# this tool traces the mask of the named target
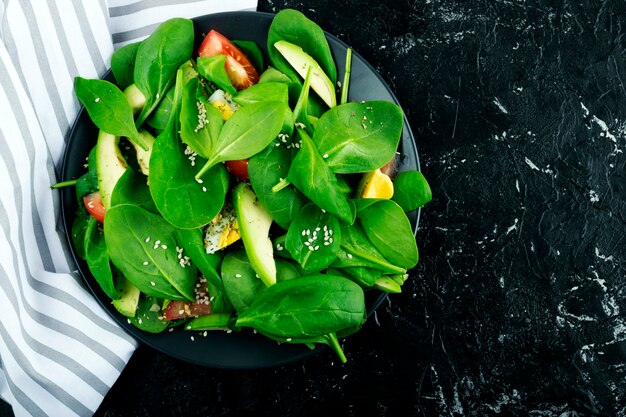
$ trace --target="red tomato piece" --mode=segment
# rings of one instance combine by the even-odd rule
[[[207,35],[200,46],[197,54],[202,57],[209,57],[220,54],[227,56],[225,67],[230,80],[235,88],[239,91],[249,87],[257,83],[259,79],[258,73],[248,58],[240,49],[224,36],[212,29]]]
[[[87,195],[83,198],[83,202],[86,208],[90,215],[94,217],[98,222],[103,223],[105,215],[105,210],[100,193],[97,191]]]
[[[200,316],[207,315],[211,313],[210,297],[207,289],[206,280],[202,279],[198,284],[197,282],[195,289],[196,301],[192,303],[184,301],[170,301],[167,305],[163,313],[163,318],[168,321]]]
[[[225,165],[229,172],[241,180],[247,182],[249,181],[248,168],[248,159],[244,159],[242,160],[225,161]]]

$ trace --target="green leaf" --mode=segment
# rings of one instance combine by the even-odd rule
[[[166,127],[169,121],[172,111],[174,95],[174,88],[171,87],[167,92],[165,96],[149,117],[147,118],[146,123],[158,131],[163,131]]]
[[[335,175],[328,167],[311,140],[305,132],[299,129],[298,131],[302,139],[302,144],[300,150],[294,159],[288,174],[288,180],[306,196],[321,208],[335,215],[340,219],[350,224],[354,222],[354,213],[340,189]]]
[[[362,226],[357,222],[352,225],[341,224],[341,248],[331,266],[338,268],[355,267],[368,267],[378,269],[388,273],[402,274],[406,272],[406,269],[396,265],[385,259],[374,244],[369,240]],[[392,232],[389,236],[393,236]]]
[[[394,193],[392,199],[406,212],[415,210],[419,207],[423,206],[432,200],[432,193],[429,185],[426,179],[421,172],[414,170],[399,173],[394,180]]]
[[[299,11],[289,9],[285,9],[276,14],[272,21],[268,34],[267,47],[270,61],[275,68],[286,74],[294,81],[298,80],[298,76],[296,71],[291,66],[273,46],[277,41],[284,40],[299,46],[318,63],[335,86],[337,79],[336,68],[328,42],[322,29],[316,24]]]
[[[134,71],[136,56],[141,42],[136,42],[125,45],[114,52],[111,58],[111,69],[117,84],[121,90],[123,90],[130,85],[134,83]]]
[[[306,198],[295,187],[287,187],[277,192],[272,192],[272,187],[282,179],[287,178],[293,157],[293,149],[289,149],[282,142],[278,141],[276,143],[272,143],[264,150],[249,159],[248,168],[250,183],[256,195],[276,223],[286,230],[291,222],[306,202]]]
[[[410,269],[416,265],[418,261],[418,250],[417,246],[411,225],[403,209],[394,202],[390,200],[379,200],[376,203],[358,211],[357,215],[365,233],[369,239],[383,256],[392,263],[406,269]]]
[[[208,80],[213,82],[225,91],[233,95],[238,91],[235,88],[232,84],[225,68],[226,56],[221,54],[220,54],[209,57],[198,57],[197,62],[197,69],[200,75]]]
[[[221,269],[222,278],[225,290],[236,311],[240,314],[244,312],[255,300],[266,287],[262,280],[258,278],[246,254],[245,250],[240,249],[234,252],[229,252],[224,258]]]
[[[314,275],[293,280],[281,281],[264,290],[244,313],[240,314],[237,321],[238,326],[252,327],[265,334],[271,334],[278,337],[293,338],[310,338],[325,335],[350,327],[362,324],[365,319],[365,307],[363,290],[356,284],[342,277],[326,275]]]
[[[120,298],[115,285],[108,252],[101,226],[93,217],[89,217],[85,234],[85,242],[84,244],[86,260],[90,271],[102,289],[109,298],[114,299]]]
[[[278,102],[259,102],[242,107],[230,117],[221,130],[212,155],[202,169],[195,177],[199,179],[208,169],[220,162],[231,160],[247,159],[266,148],[276,137],[280,133],[285,117],[285,105]]]
[[[305,272],[315,272],[323,270],[331,264],[336,257],[340,248],[341,232],[339,221],[335,216],[322,210],[314,204],[308,204],[302,208],[291,224],[288,231],[285,245],[295,260],[297,260]]]
[[[172,116],[168,125],[155,141],[150,161],[149,179],[151,194],[160,213],[170,222],[180,228],[187,229],[197,228],[208,224],[220,211],[224,203],[229,181],[228,173],[223,165],[214,166],[203,178],[195,178],[196,172],[196,162],[200,163],[205,162],[199,157],[194,155],[193,151],[186,149],[178,137],[183,76],[182,71],[178,71],[174,105]]]
[[[75,90],[76,94],[85,107],[91,119],[98,128],[105,132],[115,136],[125,136],[145,149],[146,147],[141,136],[135,126],[132,110],[123,92],[113,84],[105,80],[87,79],[80,77],[75,77]]]
[[[218,252],[211,254],[207,253],[204,246],[203,233],[202,228],[196,229],[179,229],[178,232],[177,242],[183,250],[181,253],[181,258],[188,256],[193,264],[199,269],[203,276],[207,279],[207,283],[219,289],[223,290],[223,284],[218,272],[222,261],[222,255]]]
[[[112,262],[130,282],[143,292],[154,297],[175,300],[195,301],[194,285],[196,278],[196,268],[192,266],[181,266],[177,254],[176,230],[173,226],[160,216],[149,212],[135,205],[125,204],[113,207],[108,211],[104,228],[106,245]]]
[[[316,124],[313,139],[321,155],[328,155],[326,161],[333,171],[337,173],[356,173],[372,171],[382,167],[393,158],[397,150],[401,135],[403,123],[403,117],[401,109],[395,104],[385,101],[372,101],[360,103],[349,103],[337,106],[331,109],[322,116]]]
[[[159,333],[165,330],[169,326],[169,322],[161,318],[161,307],[163,300],[141,293],[135,316],[129,318],[130,322],[139,329],[151,333]]]
[[[190,59],[193,51],[194,37],[194,30],[192,20],[180,18],[174,18],[161,23],[149,37],[142,42],[138,49],[135,63],[134,80],[136,85],[146,98],[146,104],[137,119],[136,123],[139,127],[158,105],[161,99],[166,95],[167,91],[174,82],[176,73],[180,66]]]
[[[183,142],[185,143],[200,156],[205,159],[209,158],[212,154],[214,149],[223,125],[223,119],[220,111],[208,102],[203,95],[198,78],[193,78],[183,87],[182,101],[182,105],[180,113],[180,135]]]
[[[133,204],[153,213],[158,213],[157,209],[150,193],[150,190],[146,182],[146,177],[131,168],[128,168],[120,178],[114,188],[111,197],[111,206],[123,204]]]
[[[233,101],[242,106],[263,101],[273,101],[280,102],[287,106],[289,100],[287,84],[272,82],[264,82],[266,83],[257,84],[243,90],[233,97]]]

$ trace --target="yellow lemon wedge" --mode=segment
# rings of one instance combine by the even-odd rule
[[[381,172],[378,168],[377,170],[365,173],[362,178],[358,188],[358,194],[360,198],[368,198],[391,199],[394,191],[393,182],[389,176]]]

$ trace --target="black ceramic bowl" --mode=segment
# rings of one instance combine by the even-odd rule
[[[116,311],[91,274],[85,262],[80,259],[72,245],[72,252],[80,273],[98,301],[121,326],[138,340],[168,355],[199,365],[220,368],[245,369],[276,366],[301,359],[321,350],[323,346],[312,350],[300,345],[284,344],[279,345],[274,341],[248,331],[228,333],[220,331],[208,332],[207,337],[178,328],[171,332],[152,334],[138,330]],[[254,12],[229,12],[203,16],[193,19],[196,36],[196,50],[204,35],[213,28],[230,39],[255,41],[266,54],[267,33],[273,18],[273,14]],[[84,173],[83,165],[86,157],[95,144],[98,131],[83,108],[73,126],[63,162],[62,180],[76,179]],[[387,100],[398,104],[397,100],[387,85],[377,73],[356,51],[352,57],[349,99],[354,101],[369,100]],[[400,170],[419,169],[418,156],[413,136],[405,117],[401,146],[402,161]],[[63,188],[61,201],[64,225],[67,238],[71,242],[71,231],[77,208],[74,188]],[[334,36],[326,34],[337,66],[338,79],[343,79],[347,45]],[[369,315],[373,312],[385,298],[385,294],[378,291],[368,291],[366,298]],[[412,226],[416,230],[420,212],[412,212],[409,216]],[[109,72],[108,79],[113,80]]]

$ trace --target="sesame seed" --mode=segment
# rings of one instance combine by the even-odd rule
[[[163,244],[162,246],[161,244],[161,248],[163,249],[167,249],[167,246]]]
[[[146,244],[147,243],[150,241],[150,237],[147,237],[145,240]]]
[[[169,327],[168,332],[170,332],[170,333],[174,331],[174,328],[170,328]]]
[[[97,104],[100,100],[100,99],[99,97],[95,98],[94,102],[95,101]]]
[[[242,276],[242,275],[238,273],[236,274],[235,275],[236,278],[241,278]]]
[[[348,252],[347,257],[350,259],[354,258],[353,257],[353,255],[349,253]]]
[[[156,283],[153,281],[150,282],[151,286],[156,286]]]
[[[195,341],[195,340],[194,336],[190,336],[190,338],[192,342]]]
[[[203,192],[206,192],[207,190],[207,188],[203,186],[202,189]]]
[[[324,159],[328,158],[329,156],[326,152],[323,156]]]
[[[143,264],[145,266],[149,265],[149,262],[148,261],[144,261]]]
[[[184,310],[182,309],[177,312],[182,315],[183,313],[184,315]]]
[[[195,180],[197,181],[196,182],[200,184],[204,183],[203,182],[203,180],[199,178]]]
[[[225,332],[229,334],[233,332],[231,331],[233,330],[229,329]]]

